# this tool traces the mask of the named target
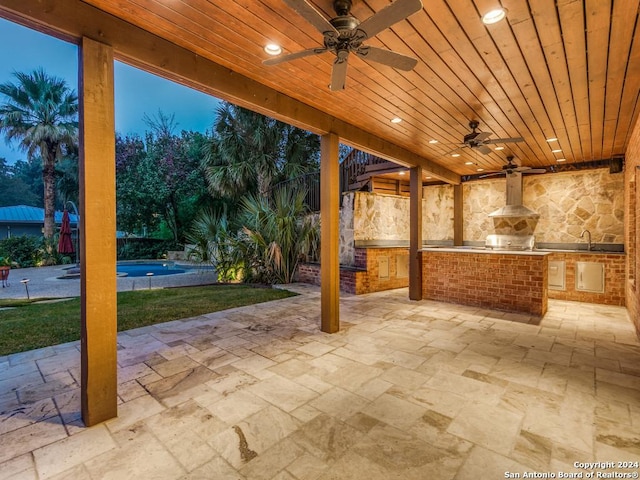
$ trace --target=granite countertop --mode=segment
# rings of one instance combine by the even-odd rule
[[[495,254],[541,256],[548,255],[553,252],[548,251],[530,250],[500,250],[488,249],[483,247],[465,246],[452,247],[430,246],[432,247],[427,246],[422,249],[423,252],[462,253],[485,254]]]

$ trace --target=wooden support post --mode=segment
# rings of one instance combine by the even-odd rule
[[[422,171],[422,167],[414,167],[410,169],[410,236],[409,259],[409,296],[410,300],[422,300],[422,295],[422,216],[423,192]]]
[[[340,281],[339,260],[339,139],[337,135],[331,133],[321,136],[321,177],[320,181],[321,195],[321,294],[321,331],[329,333],[336,333],[339,329],[339,287]]]
[[[459,246],[463,244],[463,188],[462,184],[453,186],[454,200],[454,245]]]
[[[116,250],[115,179],[114,65],[112,48],[83,36],[79,51],[80,163],[79,167],[81,228],[80,232],[81,272],[81,400],[82,418],[87,427],[117,416],[117,345]]]

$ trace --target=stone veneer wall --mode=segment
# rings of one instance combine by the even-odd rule
[[[464,221],[463,240],[483,242],[489,233],[504,233],[513,228],[524,234],[535,234],[537,242],[552,243],[581,243],[586,240],[579,236],[584,229],[590,230],[593,243],[624,243],[624,174],[611,174],[607,168],[600,169],[527,176],[523,179],[523,204],[540,214],[539,220],[525,219],[492,219],[487,215],[504,205],[506,197],[506,183],[504,177],[463,183],[463,213]],[[347,265],[354,265],[354,242],[382,240],[407,242],[409,238],[409,198],[405,197],[365,192],[349,192],[344,195],[340,221],[340,263]],[[453,187],[449,185],[427,186],[423,191],[423,240],[451,241],[453,237]]]
[[[354,265],[354,241],[374,241],[378,240],[408,242],[409,238],[409,197],[363,192],[349,192],[344,194],[340,217],[340,263],[346,265]],[[423,191],[423,240],[453,240],[453,189],[449,184],[431,187],[425,187]]]
[[[541,215],[537,221],[529,220],[520,220],[521,225],[516,228],[524,233],[533,233],[536,237],[536,241],[548,243],[579,243],[585,241],[579,236],[584,229],[590,230],[593,243],[624,243],[624,197],[623,193],[624,174],[610,174],[608,168],[600,169],[527,176],[523,178],[523,204]],[[504,205],[506,197],[506,181],[501,177],[497,179],[468,182],[463,184],[463,209],[464,225],[463,238],[467,241],[483,241],[488,233],[500,233],[506,225],[505,220],[488,218],[488,214]]]
[[[626,306],[630,316],[635,325],[636,331],[640,337],[640,292],[637,285],[637,277],[640,266],[640,260],[638,256],[638,247],[640,240],[638,229],[640,225],[640,203],[638,183],[640,179],[640,119],[634,128],[625,155],[624,181],[625,213],[626,218],[625,227],[626,277]]]

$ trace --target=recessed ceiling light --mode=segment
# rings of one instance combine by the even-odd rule
[[[438,143],[438,141],[434,139],[430,139],[428,143],[430,144],[434,144]]]
[[[484,169],[482,168],[477,168],[477,171],[480,172],[484,171]]]
[[[502,150],[506,147],[500,146],[494,148],[496,149],[494,150],[498,151]]]
[[[264,48],[265,52],[270,55],[278,55],[282,53],[282,49],[279,45],[272,43],[268,43]]]
[[[396,124],[402,122],[402,119],[398,117],[395,117],[390,120],[392,124],[393,123]]]
[[[455,153],[457,154],[453,154],[450,156],[454,157],[458,157],[461,155],[459,154]]]
[[[465,165],[473,165],[473,162],[472,161],[469,161],[465,162]]]
[[[427,176],[426,179],[432,179],[432,176]]]
[[[562,149],[556,149],[552,150],[552,153],[557,153],[562,152]]]
[[[502,20],[506,17],[506,9],[502,8],[497,8],[486,13],[482,18],[482,22],[487,25],[493,24],[498,22]]]
[[[567,160],[564,158],[560,158],[556,160],[558,161],[556,162],[563,162]]]
[[[553,137],[549,138],[548,139],[547,137],[546,142],[553,142],[558,140],[557,138]]]
[[[401,171],[400,170],[399,175],[405,175],[406,172],[405,171]]]

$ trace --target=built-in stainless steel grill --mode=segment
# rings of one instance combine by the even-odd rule
[[[486,248],[496,250],[518,250],[522,251],[527,250],[533,250],[535,243],[535,237],[532,235],[517,235],[495,234],[491,234],[486,237],[485,246]]]

